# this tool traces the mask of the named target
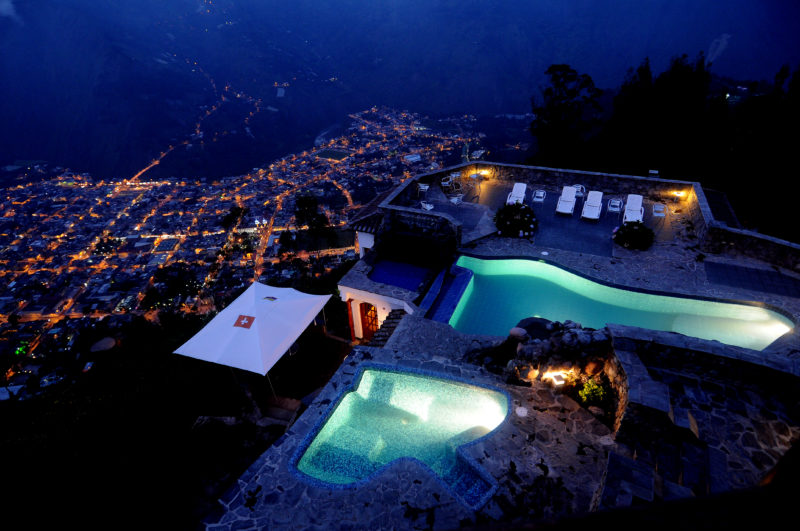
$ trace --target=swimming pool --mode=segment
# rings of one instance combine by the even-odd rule
[[[327,486],[351,486],[367,481],[384,467],[399,459],[414,459],[423,463],[468,507],[477,508],[485,503],[496,488],[495,480],[458,449],[487,435],[500,425],[508,414],[508,396],[498,391],[445,378],[385,368],[363,368],[353,388],[344,394],[311,441],[299,449],[294,462],[301,473]]]
[[[504,336],[519,320],[533,316],[555,321],[573,320],[586,327],[599,328],[611,323],[668,331],[757,350],[761,350],[795,326],[790,319],[772,310],[750,305],[650,294],[603,285],[542,261],[523,259],[481,259],[462,255],[456,264],[473,271],[473,278],[460,300],[449,321],[454,328],[463,332]]]
[[[374,264],[367,277],[374,281],[400,287],[412,291],[417,291],[431,272],[429,269],[415,265],[388,260],[381,260]]]

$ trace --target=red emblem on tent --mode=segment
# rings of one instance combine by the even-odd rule
[[[255,317],[246,315],[239,315],[236,321],[233,326],[236,327],[241,327],[247,329],[251,327],[254,321]]]

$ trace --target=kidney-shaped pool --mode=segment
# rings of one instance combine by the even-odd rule
[[[473,276],[449,321],[454,328],[463,332],[476,334],[505,335],[519,320],[533,316],[555,321],[573,320],[586,327],[599,328],[611,323],[679,333],[757,350],[761,350],[794,327],[794,323],[784,315],[760,306],[645,293],[600,284],[542,261],[523,259],[481,259],[462,255],[456,264],[472,271]]]

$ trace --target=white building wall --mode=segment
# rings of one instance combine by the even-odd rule
[[[356,237],[359,250],[359,257],[363,259],[366,249],[371,249],[374,245],[374,235],[366,232],[356,231]]]
[[[356,338],[362,338],[363,336],[361,321],[360,305],[362,301],[358,299],[353,299],[350,304],[351,304],[351,308],[353,320],[353,333]]]
[[[363,338],[363,332],[361,320],[360,303],[365,302],[371,304],[377,309],[379,327],[393,309],[403,309],[408,313],[413,313],[413,311],[407,304],[400,300],[372,293],[366,291],[349,288],[340,285],[339,287],[341,300],[346,302],[350,299],[353,321],[353,332],[356,338]]]

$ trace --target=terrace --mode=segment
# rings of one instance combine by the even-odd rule
[[[442,297],[460,279],[448,277],[449,266],[438,265],[425,275],[415,268],[406,279],[395,261],[384,268],[378,247],[353,267],[340,283],[340,294],[350,307],[354,337],[366,339],[367,319],[376,327],[385,321],[397,327],[379,345],[357,347],[301,418],[248,471],[222,501],[223,511],[209,519],[209,529],[310,527],[453,528],[462,525],[528,525],[535,521],[649,503],[665,503],[666,522],[690,509],[724,525],[779,520],[781,491],[773,488],[745,499],[723,498],[723,508],[709,508],[704,497],[757,486],[800,437],[795,393],[800,392],[800,342],[796,328],[760,352],[679,334],[611,324],[596,331],[571,322],[546,324],[541,320],[523,320],[505,337],[466,334],[428,318]],[[481,163],[458,166],[408,180],[380,203],[381,223],[364,223],[378,239],[390,230],[456,239],[459,252],[482,258],[515,257],[542,259],[599,282],[626,288],[755,303],[777,308],[797,322],[800,318],[799,246],[727,226],[715,219],[698,184],[658,179]],[[497,485],[485,505],[468,506],[421,463],[403,459],[387,464],[368,480],[346,488],[334,488],[305,480],[294,468],[299,452],[314,437],[346,389],[352,388],[362,366],[375,363],[499,389],[510,396],[509,415],[494,432],[463,450]],[[656,241],[648,251],[632,251],[611,243],[611,232],[622,220],[606,210],[607,201],[632,193],[644,195],[644,223],[655,231]],[[540,225],[531,239],[498,236],[492,220],[516,181],[528,184],[525,203],[532,206]],[[603,211],[598,221],[580,220],[581,198],[572,216],[556,216],[554,207],[562,186],[573,184],[604,192]],[[605,378],[614,397],[601,407],[578,402],[574,391],[588,378]],[[441,187],[441,179],[457,172],[461,191]],[[431,251],[411,246],[403,251],[410,260]],[[672,511],[674,500],[698,497],[699,501]],[[664,218],[652,216],[654,202],[667,205]],[[548,193],[543,202],[532,203],[532,192],[541,188]],[[613,513],[630,524],[634,513]],[[408,315],[389,319],[393,309]]]
[[[383,230],[400,227],[436,239],[454,236],[461,251],[477,256],[542,258],[587,277],[620,287],[718,299],[753,301],[782,309],[797,321],[800,316],[800,300],[795,296],[800,288],[800,246],[754,233],[732,228],[716,220],[698,183],[651,178],[476,162],[449,168],[407,180],[380,203]],[[434,271],[417,289],[373,275],[373,268],[382,258],[370,255],[355,266],[341,281],[342,299],[351,303],[356,338],[364,337],[360,321],[362,302],[377,308],[378,326],[393,309],[423,315],[434,303],[442,283]],[[608,200],[625,200],[630,193],[643,195],[644,225],[654,230],[656,243],[646,252],[632,251],[614,244],[610,238],[614,229],[622,224],[622,214],[607,211]],[[497,209],[504,205],[515,181],[528,184],[524,203],[532,207],[539,225],[531,238],[510,238],[498,236],[492,220]],[[584,199],[579,197],[572,216],[555,213],[555,206],[563,185],[582,184],[587,191],[598,190],[605,194],[599,220],[583,220],[580,215]],[[408,248],[404,256],[425,261],[424,251]],[[784,345],[800,344],[796,332],[783,340]],[[546,196],[543,202],[532,201],[535,190],[545,190]],[[664,217],[654,216],[655,204],[665,205]],[[441,187],[443,177],[458,183],[455,188]],[[370,231],[376,233],[380,224],[372,221]],[[460,201],[450,201],[458,193]]]
[[[701,208],[710,210],[698,196],[699,187],[696,183],[630,176],[484,163],[463,165],[416,177],[400,186],[380,206],[391,215],[411,219],[420,215],[445,219],[458,228],[463,246],[497,231],[492,221],[497,210],[504,204],[516,181],[527,185],[524,203],[533,208],[540,224],[535,239],[538,245],[611,256],[609,241],[613,229],[622,224],[622,215],[608,211],[608,201],[612,199],[625,200],[630,193],[644,195],[644,224],[656,231],[656,240],[673,241],[681,231],[688,233],[688,227],[701,231],[704,224]],[[582,184],[587,192],[594,189],[604,193],[602,212],[599,221],[581,219],[581,209],[586,197],[579,197],[572,216],[556,215],[556,203],[564,185]],[[664,217],[654,216],[653,207],[656,203],[666,206]],[[547,192],[543,202],[533,201],[533,193],[539,189]],[[423,208],[423,201],[433,208]],[[453,183],[442,185],[443,180]]]

